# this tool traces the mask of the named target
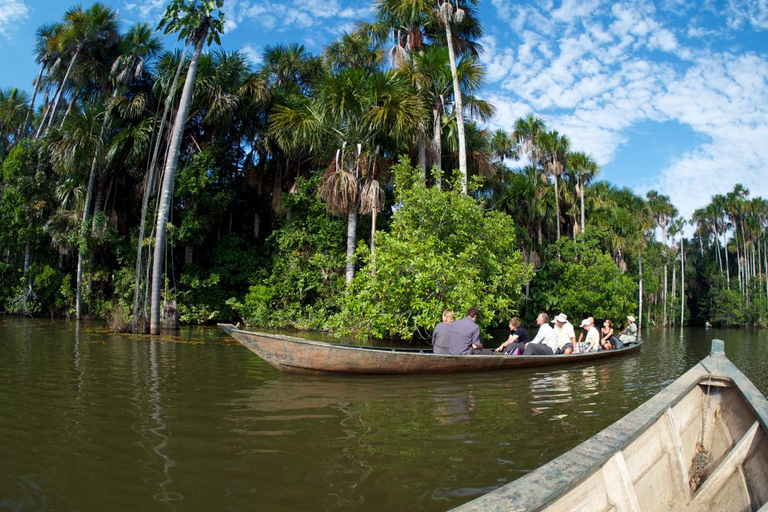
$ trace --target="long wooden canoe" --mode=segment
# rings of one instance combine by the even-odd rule
[[[639,408],[570,451],[527,475],[456,509],[462,512],[527,511],[638,511],[768,511],[768,401],[752,383],[725,357],[723,341],[713,340],[710,355]]]
[[[230,324],[219,324],[220,328],[276,368],[285,372],[316,375],[331,374],[413,374],[493,371],[574,363],[633,353],[640,350],[642,342],[616,350],[592,352],[583,354],[543,356],[465,355],[450,355],[434,354],[431,349],[415,349],[345,345],[307,340],[303,338],[241,330]]]

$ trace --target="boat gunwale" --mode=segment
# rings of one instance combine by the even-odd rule
[[[657,422],[666,411],[676,405],[698,385],[706,385],[709,378],[732,382],[764,431],[768,431],[768,401],[756,387],[724,354],[721,340],[713,340],[711,354],[690,369],[637,408],[580,444],[528,474],[452,510],[461,512],[530,511],[541,510],[583,483],[605,464],[613,456],[626,448]]]

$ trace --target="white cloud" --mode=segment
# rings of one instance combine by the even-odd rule
[[[512,28],[515,39],[511,43],[500,36],[485,38],[483,62],[487,66],[489,82],[499,90],[488,97],[499,109],[491,127],[509,130],[515,119],[532,111],[544,117],[548,127],[569,135],[575,148],[592,154],[602,166],[612,162],[624,144],[640,144],[629,130],[640,122],[673,123],[691,128],[699,140],[668,161],[664,169],[649,169],[649,175],[636,177],[636,182],[670,195],[682,214],[689,216],[694,209],[707,203],[714,191],[725,192],[741,181],[753,194],[768,197],[766,170],[768,159],[768,58],[763,54],[711,51],[713,37],[732,45],[732,35],[725,25],[748,24],[757,29],[768,28],[768,0],[730,0],[722,28],[707,18],[698,19],[689,14],[725,15],[707,0],[698,12],[682,0],[661,0],[658,7],[649,1],[606,3],[594,0],[579,3],[563,0],[556,9],[549,5],[508,7],[500,0],[492,0],[500,18]],[[698,47],[680,42],[694,40]]]
[[[764,30],[768,29],[768,1],[764,0],[728,0],[726,10],[728,18],[728,24],[733,28],[741,28],[746,23],[758,30]]]
[[[166,4],[166,0],[142,0],[138,2],[125,2],[125,8],[127,13],[137,17],[142,21],[150,22],[150,24],[157,23],[165,9]]]
[[[343,6],[339,0],[325,0],[321,2],[308,3],[303,1],[295,0],[288,2],[271,1],[261,2],[252,2],[248,0],[234,0],[225,4],[225,11],[229,32],[235,30],[245,23],[269,30],[275,30],[280,32],[299,29],[320,28],[331,34],[339,33],[339,27],[351,28],[358,20],[369,18],[372,12],[370,5],[359,7],[355,4]]]
[[[27,19],[29,11],[28,7],[22,0],[3,0],[0,4],[0,35],[9,38],[12,30],[16,28],[21,21]]]
[[[240,49],[240,50],[245,56],[248,60],[253,66],[260,66],[263,62],[263,58],[261,52],[256,49],[250,44],[247,44]]]

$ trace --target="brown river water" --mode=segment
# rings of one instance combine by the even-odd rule
[[[515,479],[575,446],[637,407],[708,354],[712,337],[726,340],[726,354],[765,394],[768,390],[768,335],[767,331],[699,329],[645,331],[642,353],[594,363],[494,373],[434,376],[311,377],[282,374],[215,328],[189,328],[160,338],[112,334],[101,323],[0,317],[0,511],[443,511],[459,505]]]

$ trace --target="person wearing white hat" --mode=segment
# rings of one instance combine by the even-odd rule
[[[618,337],[621,342],[626,345],[627,344],[636,343],[637,341],[638,330],[635,322],[636,320],[634,316],[629,315],[627,318],[628,323],[621,332]]]
[[[599,332],[595,326],[594,319],[593,317],[589,317],[581,321],[580,327],[586,331],[586,339],[582,344],[581,340],[577,345],[577,353],[583,353],[596,351],[599,349],[600,337]]]
[[[555,351],[556,354],[570,354],[574,351],[576,344],[575,330],[572,324],[568,321],[568,317],[564,313],[560,313],[551,321],[555,324],[554,329],[557,339],[557,347]]]

